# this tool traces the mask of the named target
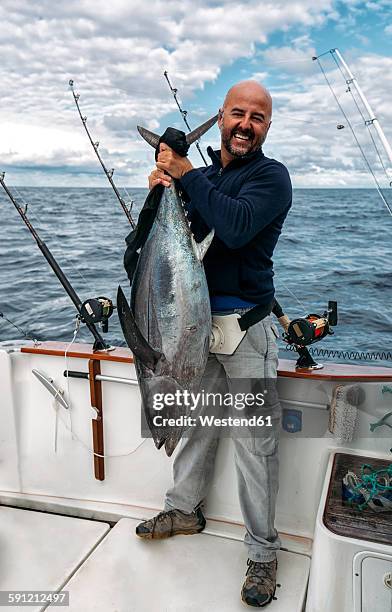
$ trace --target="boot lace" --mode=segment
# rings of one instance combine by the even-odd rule
[[[255,582],[262,583],[266,579],[274,582],[275,565],[275,561],[269,562],[255,562],[249,559],[247,560],[248,569],[245,575],[250,575]]]
[[[173,533],[174,519],[176,515],[177,512],[174,508],[173,510],[160,512],[159,514],[152,519],[152,535],[153,537],[158,522],[163,522],[168,518],[169,518],[171,523],[170,528],[170,537]]]

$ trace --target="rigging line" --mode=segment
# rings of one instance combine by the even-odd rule
[[[391,179],[385,166],[377,144],[371,131],[371,127],[373,124],[373,120],[368,121],[364,115],[350,86],[351,81],[348,80],[345,75],[340,64],[337,59],[335,54],[331,54],[344,80],[348,87],[347,91],[351,96],[356,107],[362,119],[364,124],[367,128],[378,158],[383,169],[389,184]]]
[[[263,64],[268,64],[266,65],[273,64],[271,65],[275,64],[288,63],[286,64],[293,63],[301,63],[310,62],[313,60],[310,58],[302,59],[282,60],[270,60],[263,58]]]
[[[80,328],[80,318],[76,316],[75,323],[75,328],[73,334],[72,340],[67,346],[64,353],[65,363],[65,367],[68,371],[68,353],[75,341],[79,332]],[[73,437],[73,431],[72,408],[72,402],[71,397],[68,376],[67,379],[67,385],[68,399],[70,408],[69,413],[70,426],[70,430]]]
[[[77,442],[87,451],[93,456],[103,458],[116,458],[127,457],[133,454],[141,447],[147,442],[148,438],[145,438],[133,449],[123,453],[109,454],[101,454],[96,452],[77,435],[74,430],[69,427],[64,419],[60,415],[58,420],[62,423],[66,430],[70,432],[72,436],[72,440]]]
[[[283,114],[278,111],[280,110],[276,110],[274,114],[275,117],[275,121],[278,117],[280,121],[282,119],[287,119],[291,121],[295,121],[303,123],[318,125],[320,123],[313,119],[302,119]]]
[[[192,131],[187,119],[188,110],[182,109],[177,97],[177,92],[178,92],[177,88],[173,88],[171,83],[169,79],[168,72],[164,70],[164,76],[166,80],[173,95],[173,97],[179,110],[185,124],[190,133]],[[195,143],[197,149],[204,162],[205,166],[209,166],[202,152],[200,146],[198,139]]]
[[[24,330],[15,323],[10,320],[3,312],[0,312],[0,318],[2,318],[7,321],[7,322],[21,333],[27,340],[32,340],[34,344],[34,345],[39,344],[38,340],[34,336],[30,335]]]
[[[313,56],[312,58],[313,62],[315,60],[319,60],[319,58],[332,53],[336,51],[336,49],[331,49],[317,56]]]
[[[307,310],[306,306],[304,304],[284,282],[285,281],[279,280],[279,282],[287,291],[297,302],[305,312]]]
[[[98,150],[99,146],[99,141],[94,142],[87,126],[87,116],[82,115],[79,103],[80,94],[74,92],[74,81],[69,79],[69,84],[79,116],[81,120],[90,142],[102,167],[107,178],[130,224],[133,229],[135,228],[135,223],[132,217],[130,210],[132,207],[133,201],[127,206],[115,184],[112,178],[115,169],[107,170],[106,166],[101,157]]]
[[[72,414],[73,412],[70,388],[70,378],[67,376],[67,391],[68,401],[70,408],[68,412],[70,426],[68,426],[65,420],[59,417],[59,419],[67,430],[71,433],[73,439],[80,443],[88,452],[94,456],[104,458],[112,458],[125,457],[133,454],[146,442],[147,438],[143,439],[136,447],[126,453],[110,454],[100,454],[96,452],[77,435],[74,430]],[[64,353],[65,363],[65,370],[68,371],[68,354],[78,335],[80,327],[80,321],[77,317],[72,339],[66,348]]]
[[[377,179],[365,154],[362,147],[352,126],[351,122],[339,101],[331,84],[318,58],[316,58],[317,62],[330,90],[350,129],[363,158],[368,169],[373,178],[377,188],[379,194],[390,214],[392,217],[392,210],[382,191]]]
[[[50,234],[51,238],[53,235],[58,239],[58,243],[53,250],[53,246],[51,250],[62,254],[64,258],[63,265],[65,268],[70,266],[77,275],[78,275],[83,282],[84,287],[89,284],[82,271],[75,267],[73,263],[73,258],[67,259],[67,255],[65,251],[61,248],[61,241],[55,230],[51,230]],[[42,232],[42,223],[40,219],[37,215],[35,210],[29,204],[18,190],[16,187],[12,187],[13,192],[17,194],[18,200],[24,205],[25,213],[28,209],[30,219],[32,217],[36,223],[40,226]],[[44,231],[44,236],[49,230]]]
[[[135,201],[134,201],[129,193],[127,188],[126,187],[122,187],[122,188],[125,193],[128,200],[131,204],[129,205],[132,206],[132,208],[135,203]]]

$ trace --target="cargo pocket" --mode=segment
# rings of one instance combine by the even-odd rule
[[[268,456],[275,452],[279,437],[281,416],[280,405],[275,403],[271,404],[267,401],[264,406],[258,407],[243,415],[246,419],[246,425],[231,428],[231,435],[240,448],[247,452],[261,456]]]
[[[260,431],[261,428],[257,428],[253,431],[249,431],[247,437],[237,437],[234,441],[237,448],[237,452],[245,451],[258,456],[268,456],[274,454],[278,444],[280,424],[274,419],[271,427],[264,426],[263,431]],[[234,432],[233,437],[236,435]]]

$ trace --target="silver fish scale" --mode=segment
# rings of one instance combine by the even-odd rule
[[[179,197],[173,185],[164,191],[153,226],[141,252],[132,286],[131,301],[136,322],[140,330],[153,348],[161,352],[165,357],[157,366],[154,372],[135,359],[145,412],[156,444],[161,445],[163,435],[166,439],[166,453],[171,454],[182,433],[177,427],[166,431],[155,431],[151,424],[151,417],[156,414],[151,405],[152,401],[151,393],[173,393],[176,388],[196,391],[199,387],[208,356],[211,327],[211,314],[208,288],[203,266],[192,243],[192,235]],[[174,406],[165,408],[160,414],[174,417],[188,413],[184,408]]]

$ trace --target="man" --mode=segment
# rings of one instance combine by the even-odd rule
[[[229,384],[243,378],[275,380],[278,357],[275,332],[268,314],[274,296],[272,255],[291,203],[292,193],[288,172],[282,164],[263,155],[261,147],[265,140],[271,123],[272,101],[268,90],[254,81],[246,81],[237,84],[230,89],[219,112],[218,126],[221,132],[221,152],[208,149],[213,165],[196,170],[187,158],[178,155],[165,144],[161,143],[155,170],[149,176],[149,189],[158,184],[169,186],[172,178],[179,179],[189,201],[188,210],[196,240],[200,240],[214,227],[215,237],[204,261],[213,313],[247,312],[256,306],[266,307],[267,316],[253,324],[233,355],[210,354],[204,380],[228,380]],[[281,543],[274,527],[275,506],[278,487],[278,437],[280,409],[277,400],[273,407],[274,427],[265,428],[261,436],[253,434],[244,438],[233,436],[240,503],[246,528],[245,542],[248,547],[248,568],[241,595],[244,602],[252,606],[263,607],[272,601],[276,587],[277,551]],[[170,537],[179,534],[193,534],[204,530],[205,522],[200,506],[208,491],[219,439],[213,432],[195,428],[183,440],[174,462],[173,474],[174,485],[166,494],[165,510],[153,519],[141,523],[136,529],[137,535],[146,539]]]

